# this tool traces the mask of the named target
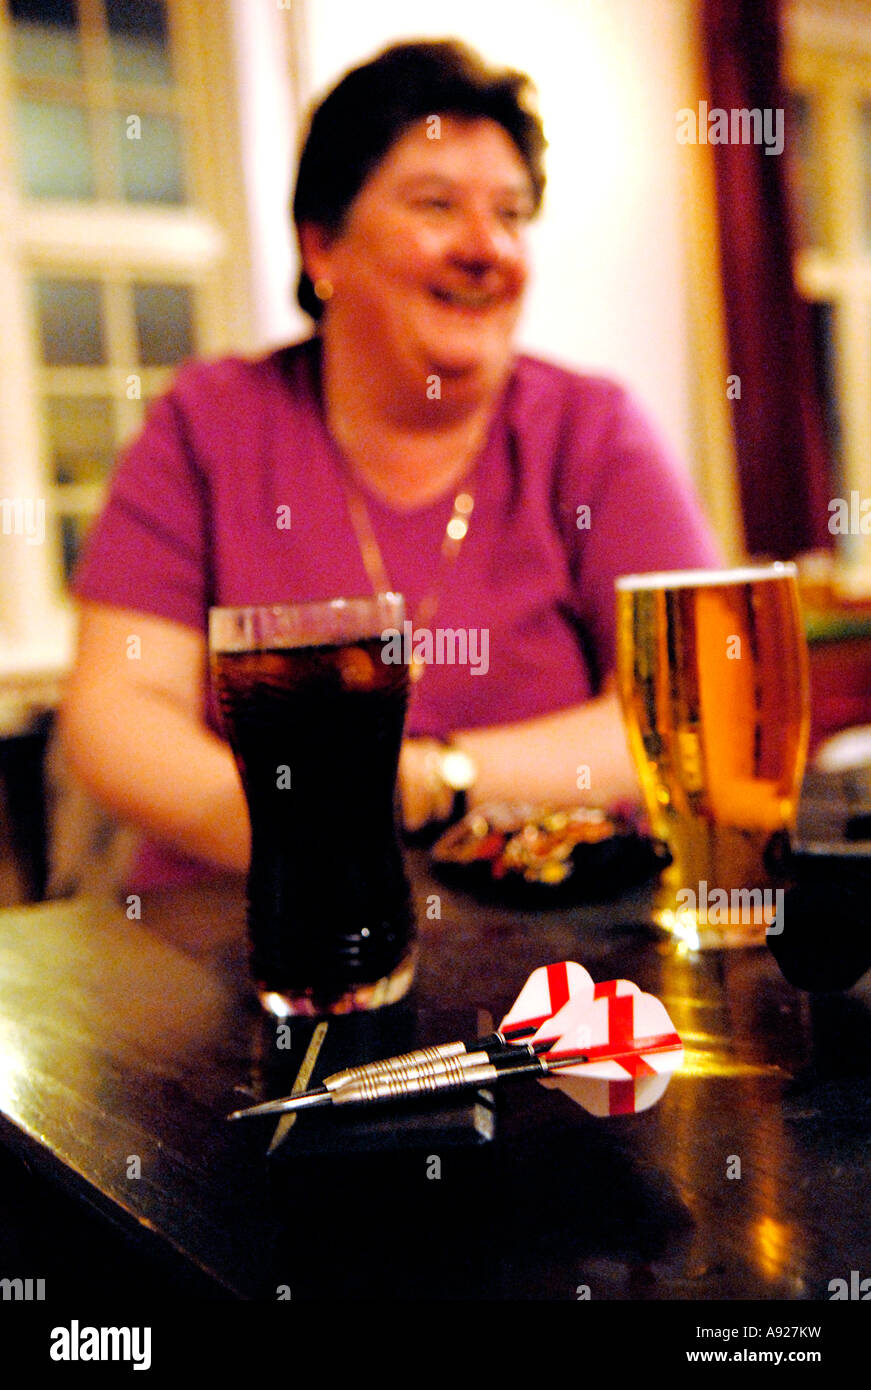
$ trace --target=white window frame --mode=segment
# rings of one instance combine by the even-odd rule
[[[248,215],[242,182],[233,29],[236,18],[231,0],[166,0],[184,123],[189,204],[178,207],[30,200],[19,190],[13,135],[15,82],[11,54],[11,22],[0,0],[0,318],[4,349],[0,358],[0,499],[30,499],[50,512],[52,484],[39,412],[42,371],[30,295],[30,275],[52,273],[190,282],[196,290],[197,353],[208,356],[250,348],[252,315],[248,266]],[[51,544],[32,544],[26,536],[0,533],[0,679],[7,685],[55,682],[70,663],[74,628],[72,603],[60,584]],[[78,499],[91,511],[97,497]]]

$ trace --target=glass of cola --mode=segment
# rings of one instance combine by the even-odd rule
[[[403,627],[403,596],[383,592],[371,598],[338,598],[320,603],[211,609],[209,631],[211,669],[223,725],[240,773],[250,816],[252,845],[248,884],[248,922],[251,968],[261,1005],[274,1016],[322,1016],[378,1008],[401,998],[410,987],[415,967],[415,927],[395,815],[395,786],[408,694],[409,666],[385,659],[390,632]]]

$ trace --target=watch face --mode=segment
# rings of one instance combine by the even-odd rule
[[[466,791],[473,785],[476,775],[475,764],[470,756],[458,749],[448,749],[442,754],[440,766],[440,773],[444,782],[455,791]]]

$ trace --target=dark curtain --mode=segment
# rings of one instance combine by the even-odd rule
[[[834,542],[828,530],[829,463],[813,364],[809,309],[795,293],[792,274],[793,244],[787,200],[786,167],[790,134],[780,70],[780,0],[702,0],[703,44],[710,110],[783,110],[786,146],[782,154],[766,154],[764,143],[713,143],[730,372],[740,377],[740,398],[731,400],[747,551],[782,558]]]

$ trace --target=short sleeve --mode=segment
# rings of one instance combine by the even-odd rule
[[[578,615],[590,638],[600,680],[614,668],[616,615],[615,580],[620,574],[717,567],[723,564],[720,550],[690,484],[671,457],[639,407],[623,389],[612,383],[598,382],[606,397],[597,403],[598,428],[586,457],[571,459],[562,484],[577,501],[571,544],[573,577]],[[572,438],[583,438],[581,428]]]
[[[193,454],[176,387],[152,406],[142,433],[121,457],[112,479],[106,504],[94,525],[72,583],[77,597],[148,613],[204,631],[209,600],[209,564],[206,484]]]

